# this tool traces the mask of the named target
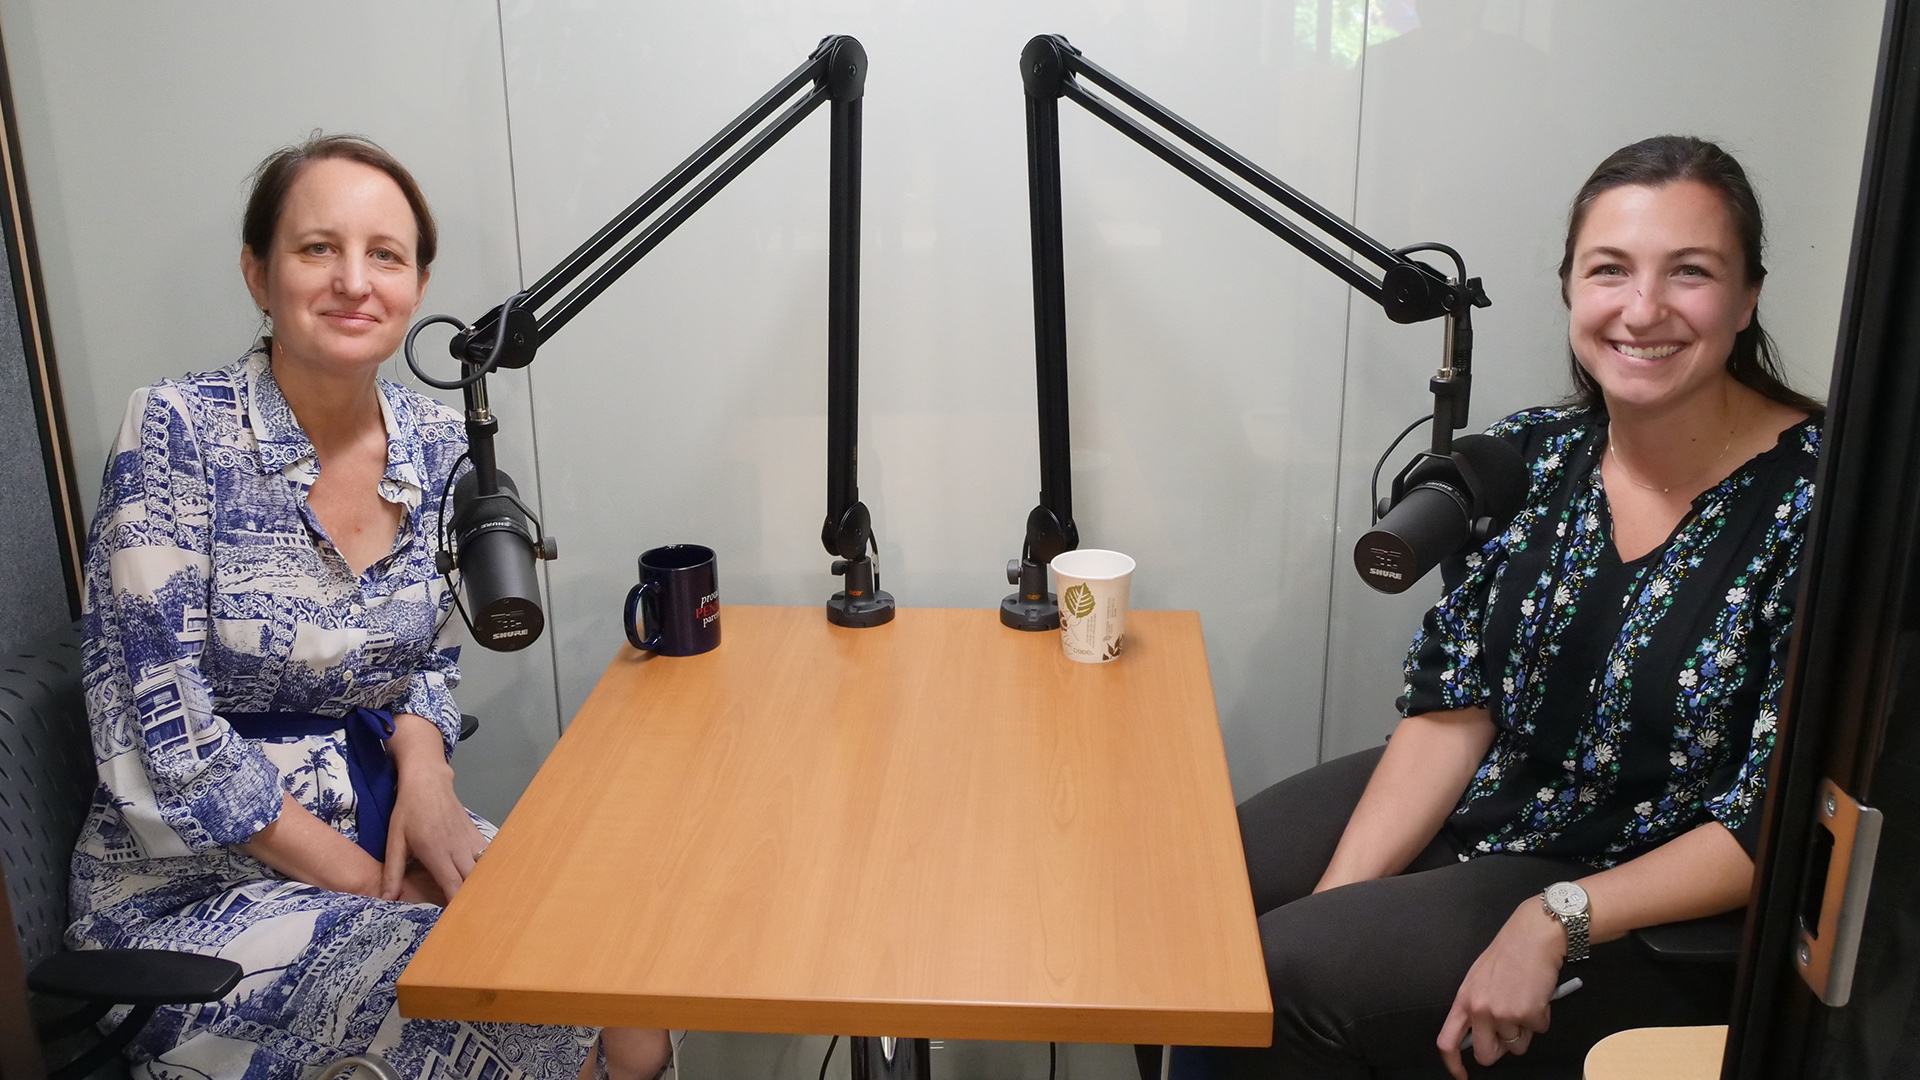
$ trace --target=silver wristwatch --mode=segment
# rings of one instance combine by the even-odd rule
[[[1548,914],[1562,923],[1567,936],[1566,962],[1575,962],[1586,959],[1589,954],[1589,897],[1585,890],[1574,882],[1564,881],[1547,886],[1542,895],[1542,902]]]

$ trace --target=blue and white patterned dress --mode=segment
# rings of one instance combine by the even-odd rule
[[[341,715],[359,706],[419,714],[440,726],[451,754],[461,718],[450,691],[457,681],[457,621],[447,624],[451,597],[433,567],[441,487],[466,447],[456,411],[393,383],[379,383],[389,454],[379,494],[406,511],[391,553],[355,578],[306,503],[318,472],[317,455],[277,386],[263,345],[224,370],[161,383],[134,393],[107,467],[86,565],[84,683],[100,782],[73,859],[69,946],[183,949],[235,960],[247,975],[221,1003],[161,1010],[130,1051],[135,1075],[173,1080],[293,1080],[341,1056],[376,1050],[409,1080],[569,1079],[577,1074],[597,1034],[593,1029],[403,1020],[395,1010],[395,981],[439,915],[440,908],[337,893],[288,880],[236,847],[279,816],[283,791],[350,839],[355,837],[355,800],[344,759],[345,732],[268,742],[236,735],[220,713],[286,711]]]

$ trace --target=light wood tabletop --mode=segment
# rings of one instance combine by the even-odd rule
[[[1130,611],[1125,656],[1102,666],[1065,659],[1057,635],[1005,629],[993,610],[901,609],[892,624],[866,630],[830,626],[818,608],[724,608],[722,646],[700,657],[650,658],[622,648],[398,984],[405,1017],[933,1038],[1267,1045],[1272,1010],[1197,613]]]
[[[1586,1057],[1584,1071],[1585,1080],[1716,1080],[1720,1076],[1727,1031],[1727,1025],[1689,1027],[1663,1027],[1634,1029],[1615,1033],[1595,1044]]]

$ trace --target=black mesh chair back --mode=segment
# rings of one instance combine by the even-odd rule
[[[24,652],[0,659],[0,854],[25,968],[29,969],[63,949],[62,939],[68,920],[68,883],[71,854],[98,779],[80,684],[80,638],[77,628],[71,628]]]
[[[107,1080],[128,1075],[118,1055],[161,1005],[216,1001],[232,990],[243,976],[239,965],[216,957],[162,951],[109,949],[67,953],[63,941],[68,915],[70,858],[98,782],[81,682],[79,632],[73,626],[41,644],[0,660],[0,857],[29,987],[35,992],[36,1030],[48,1055],[48,1080]],[[109,1032],[95,1028],[117,1003],[133,1007]]]

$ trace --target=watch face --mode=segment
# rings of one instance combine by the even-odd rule
[[[1544,900],[1548,907],[1556,913],[1565,916],[1574,916],[1585,912],[1588,906],[1588,898],[1583,888],[1572,882],[1560,882],[1549,886],[1545,891]]]

